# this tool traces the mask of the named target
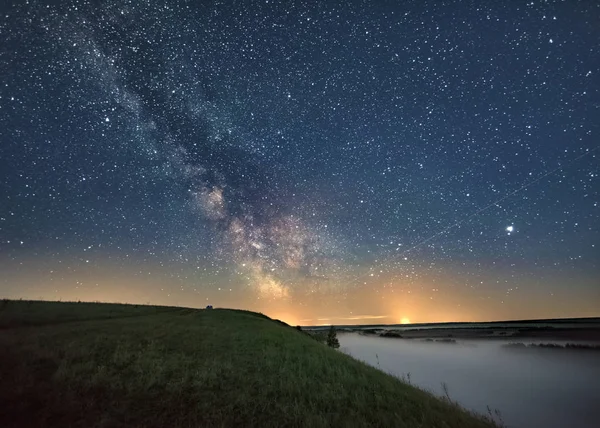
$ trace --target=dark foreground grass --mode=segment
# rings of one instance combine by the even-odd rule
[[[14,327],[24,326],[47,325],[76,321],[131,317],[174,311],[179,311],[183,308],[157,306],[126,304],[103,304],[87,302],[55,302],[33,301],[13,301],[3,298],[0,302],[0,329]]]
[[[201,310],[129,306],[132,312],[122,309],[123,305],[85,304],[88,321],[81,312],[72,317],[62,315],[60,324],[51,314],[63,314],[70,304],[8,301],[0,310],[13,312],[0,330],[0,427],[201,427],[253,426],[258,427],[309,426],[361,427],[366,426],[405,427],[486,427],[490,424],[446,402],[319,343],[300,331],[251,312],[228,310]],[[29,314],[37,325],[33,326],[20,314]]]

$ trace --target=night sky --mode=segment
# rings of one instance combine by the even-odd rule
[[[59,300],[82,300],[241,308],[259,311],[295,324],[426,322],[600,316],[600,3],[596,1],[290,1],[67,1],[2,2],[0,12],[0,297]]]

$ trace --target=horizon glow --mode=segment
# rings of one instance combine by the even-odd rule
[[[10,70],[0,88],[0,297],[28,299],[106,301],[202,307],[208,304],[259,311],[290,323],[439,322],[600,316],[600,173],[598,137],[598,38],[598,6],[585,3],[501,4],[485,0],[476,9],[464,3],[428,2],[368,5],[361,2],[294,3],[291,7],[249,1],[242,4],[199,4],[164,0],[92,3],[70,0],[51,5],[21,4],[0,6],[1,55]]]

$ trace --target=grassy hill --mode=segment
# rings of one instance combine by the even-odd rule
[[[5,301],[0,303],[0,427],[200,427],[253,426],[257,427],[314,426],[365,427],[369,426],[402,427],[488,427],[492,425],[451,404],[436,398],[314,340],[305,333],[252,312],[220,309],[206,310],[128,305]]]

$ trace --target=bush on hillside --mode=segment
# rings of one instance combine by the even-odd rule
[[[336,349],[340,347],[339,341],[337,338],[335,327],[332,325],[329,330],[327,337],[327,344],[328,346]]]

